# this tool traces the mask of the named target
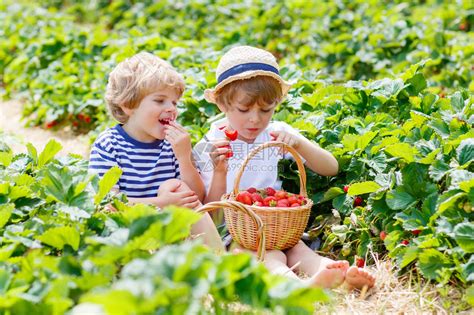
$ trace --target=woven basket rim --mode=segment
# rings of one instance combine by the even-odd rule
[[[269,213],[273,212],[296,211],[294,212],[301,210],[311,209],[314,203],[313,202],[310,198],[306,197],[307,203],[298,207],[268,207],[252,205],[249,205],[241,203],[242,204],[247,207],[249,207],[257,209],[260,211],[264,211]],[[231,194],[227,194],[223,195],[222,201],[234,201],[240,203],[239,201],[235,200],[235,198],[232,193]]]

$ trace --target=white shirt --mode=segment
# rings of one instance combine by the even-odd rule
[[[281,182],[278,178],[278,163],[281,158],[290,159],[293,157],[288,153],[284,157],[277,146],[263,150],[251,159],[242,175],[240,181],[239,190],[247,189],[253,187],[258,189],[262,188],[271,187],[275,189],[281,189]],[[226,193],[230,193],[233,189],[236,177],[245,159],[252,150],[262,144],[273,140],[269,132],[276,131],[285,131],[297,135],[299,134],[297,130],[284,122],[278,121],[272,121],[263,132],[260,133],[251,145],[239,139],[229,142],[234,155],[228,161],[228,165]],[[202,178],[207,192],[210,186],[213,174],[214,167],[211,159],[209,153],[212,149],[212,140],[225,138],[224,132],[217,127],[226,124],[226,117],[213,123],[205,136],[195,146],[193,152],[196,164]]]

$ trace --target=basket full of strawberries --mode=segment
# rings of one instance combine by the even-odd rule
[[[267,142],[252,151],[243,163],[236,177],[233,192],[223,197],[223,201],[236,201],[242,204],[259,217],[263,222],[265,238],[265,249],[269,250],[274,249],[284,250],[292,247],[296,245],[300,239],[307,224],[313,203],[311,199],[307,198],[306,187],[306,175],[303,163],[299,155],[292,147],[280,142]],[[294,157],[299,170],[300,182],[300,194],[294,194],[281,190],[276,190],[270,187],[262,189],[251,188],[241,191],[238,190],[240,179],[246,166],[251,159],[262,150],[271,147],[279,147],[291,153]],[[234,240],[247,249],[256,250],[259,242],[259,235],[256,225],[251,217],[242,211],[237,212],[230,207],[224,209],[224,215],[228,229]]]

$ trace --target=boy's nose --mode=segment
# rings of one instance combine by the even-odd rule
[[[166,111],[171,112],[177,111],[176,110],[176,108],[173,103],[169,102],[171,103],[167,104]]]
[[[259,121],[259,117],[258,113],[252,112],[249,119],[252,122],[257,122]]]

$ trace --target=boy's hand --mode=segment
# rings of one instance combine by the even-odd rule
[[[191,208],[195,208],[199,206],[200,202],[197,195],[194,191],[178,191],[182,183],[176,183],[175,186],[170,188],[171,189],[158,190],[158,195],[157,197],[159,201],[159,205],[157,206],[164,207],[170,205],[174,205],[186,207]]]
[[[296,149],[300,146],[301,140],[299,136],[289,133],[285,131],[273,131],[269,133],[273,139],[271,140],[275,141],[282,142],[295,149]]]
[[[191,142],[189,134],[186,129],[173,120],[169,124],[165,126],[165,138],[171,145],[174,153],[177,159],[186,158],[191,157]]]
[[[198,207],[200,203],[199,199],[195,192],[191,191],[186,191],[184,192],[168,192],[158,197],[160,200],[160,204],[164,206],[171,205],[175,205],[190,208],[192,209]]]
[[[217,139],[213,141],[212,142],[213,146],[212,147],[212,151],[210,152],[210,156],[214,166],[214,170],[217,171],[227,171],[228,161],[228,153],[231,152],[230,145],[230,143],[228,139]]]

